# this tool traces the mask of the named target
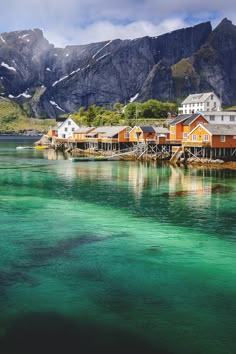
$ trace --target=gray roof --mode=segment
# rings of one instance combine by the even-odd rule
[[[99,133],[105,133],[112,127],[108,126],[100,126],[102,127],[98,127],[93,130],[89,133],[88,132],[87,136],[92,136],[90,137],[97,135]]]
[[[206,93],[201,93],[195,94],[191,94],[182,102],[182,106],[183,104],[198,103],[203,103],[208,99],[211,94],[215,95],[215,93],[213,92],[210,92]]]
[[[130,126],[113,126],[109,127],[110,129],[106,132],[104,136],[107,137],[112,137],[118,134],[125,129],[129,127]]]
[[[213,135],[235,135],[236,137],[236,123],[235,125],[231,124],[210,124],[206,123],[208,124],[204,124],[204,127]]]
[[[183,122],[183,125],[188,125],[192,123],[199,115],[203,115],[200,113],[191,114],[193,113],[189,114],[178,115],[170,124],[170,125],[174,125],[178,123]]]
[[[96,129],[93,127],[80,127],[74,132],[79,133],[86,133],[93,129]]]
[[[202,114],[198,113],[197,114],[193,114],[185,121],[183,125],[189,125],[200,115]]]
[[[56,122],[56,125],[52,127],[52,130],[58,130],[58,129],[64,122],[65,121],[61,122]]]
[[[86,135],[90,136],[94,136],[100,133],[104,133],[104,136],[107,137],[113,137],[113,136],[118,134],[121,131],[129,127],[127,126],[104,126],[102,127],[98,127]]]
[[[156,126],[153,127],[157,135],[158,134],[168,134],[169,132],[169,130],[167,128],[163,127],[154,127]]]
[[[155,128],[154,130],[153,126],[140,126],[140,128],[143,132],[148,133],[155,133]]]
[[[191,117],[193,115],[191,114],[184,114],[182,115],[178,115],[174,120],[170,122],[170,125],[174,125],[182,121],[184,121]]]
[[[211,115],[218,116],[223,116],[221,115],[227,116],[231,116],[231,115],[235,116],[235,112],[233,111],[204,111],[201,113],[205,116],[213,116]]]

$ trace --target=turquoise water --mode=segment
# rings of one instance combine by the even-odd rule
[[[170,166],[130,162],[96,162],[72,163],[51,151],[16,150],[15,145],[29,145],[29,141],[17,142],[2,140],[0,146],[0,354],[67,353],[168,353],[215,354],[236,353],[236,260],[236,224],[235,219],[236,197],[236,171],[174,168]]]

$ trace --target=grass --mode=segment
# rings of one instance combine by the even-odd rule
[[[13,131],[16,132],[34,129],[32,130],[47,131],[50,126],[55,125],[55,119],[41,119],[29,118],[24,110],[16,103],[8,99],[2,98],[0,101],[0,131],[3,132]]]
[[[236,105],[229,107],[224,110],[228,111],[236,111]]]
[[[192,71],[193,69],[191,59],[187,58],[184,58],[172,66],[172,73],[173,77],[179,78],[178,77],[184,78],[186,76],[190,76],[192,75]]]

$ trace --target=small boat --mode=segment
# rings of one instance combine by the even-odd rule
[[[15,150],[28,150],[35,149],[35,147],[33,146],[19,146],[15,148],[17,149]]]
[[[48,146],[46,145],[36,145],[35,148],[35,150],[43,150],[48,149]]]
[[[80,156],[82,157],[73,157],[69,159],[73,162],[80,162],[95,161],[107,161],[108,159],[108,157],[90,157],[82,156],[84,157]]]

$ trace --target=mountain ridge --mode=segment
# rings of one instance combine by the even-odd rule
[[[198,90],[215,90],[219,95],[219,90],[224,91],[222,97],[226,103],[233,103],[236,98],[236,91],[234,79],[236,75],[236,66],[233,62],[233,56],[236,50],[234,39],[236,35],[236,28],[231,21],[224,19],[213,31],[209,21],[190,27],[174,31],[155,37],[143,37],[132,40],[123,40],[117,39],[83,45],[75,45],[58,48],[48,42],[40,29],[0,33],[0,96],[9,98],[28,107],[34,117],[53,117],[78,110],[81,106],[96,105],[106,105],[117,102],[126,103],[135,98],[136,102],[153,98],[165,101],[174,101]],[[228,47],[222,42],[227,39]],[[229,52],[232,57],[229,61]]]

